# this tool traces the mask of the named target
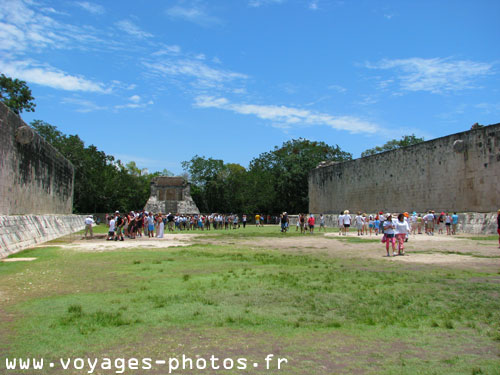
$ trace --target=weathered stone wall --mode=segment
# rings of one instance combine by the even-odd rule
[[[74,166],[60,154],[47,142],[22,121],[20,117],[10,110],[4,104],[0,102],[0,214],[6,215],[29,214],[72,214]]]
[[[309,173],[309,212],[336,214],[343,210],[370,212],[384,211],[393,212],[411,211],[424,212],[430,209],[449,212],[491,212],[500,208],[500,123],[436,139],[400,149],[341,163],[336,163],[316,168]]]
[[[0,259],[9,255],[41,243],[84,229],[84,225],[85,216],[79,215],[21,215],[17,216],[0,216]]]

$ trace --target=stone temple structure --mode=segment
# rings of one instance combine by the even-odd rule
[[[199,214],[200,212],[190,194],[190,184],[182,177],[171,177],[161,176],[153,178],[151,185],[151,195],[144,209],[147,211],[158,213],[169,213],[167,212],[183,214]]]

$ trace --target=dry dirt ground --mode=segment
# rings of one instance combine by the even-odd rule
[[[500,269],[500,250],[496,241],[488,240],[473,240],[460,236],[437,235],[433,236],[424,235],[413,235],[405,245],[405,256],[398,256],[386,258],[385,244],[378,242],[353,242],[359,239],[380,240],[381,236],[365,236],[359,237],[355,234],[350,234],[347,238],[331,232],[321,236],[311,236],[306,234],[302,237],[282,235],[284,237],[255,237],[245,238],[223,237],[185,233],[167,234],[163,239],[153,238],[137,238],[133,240],[117,241],[107,241],[102,238],[86,239],[78,239],[67,243],[63,242],[56,244],[68,250],[101,252],[133,248],[141,248],[148,249],[187,246],[198,243],[207,243],[215,245],[240,246],[246,246],[252,249],[274,249],[286,252],[306,254],[318,254],[337,257],[360,258],[372,258],[383,259],[387,261],[445,266],[491,271]]]

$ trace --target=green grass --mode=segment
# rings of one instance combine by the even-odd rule
[[[287,372],[294,374],[317,373],[311,361],[332,358],[342,362],[353,353],[348,368],[354,372],[358,369],[377,374],[468,374],[473,373],[498,374],[498,357],[489,354],[500,344],[500,286],[497,275],[483,272],[430,267],[418,269],[380,260],[339,258],[309,255],[295,255],[262,249],[258,251],[241,246],[221,246],[198,244],[180,249],[138,249],[98,253],[71,252],[53,247],[26,251],[18,255],[38,257],[36,261],[28,263],[0,263],[0,284],[11,298],[0,307],[0,346],[7,355],[55,357],[107,353],[131,353],[147,356],[164,352],[167,346],[179,351],[177,344],[184,343],[181,352],[196,353],[203,347],[216,347],[219,353],[229,353],[238,347],[242,356],[250,345],[257,353],[272,344],[283,346],[282,352],[296,358],[294,367]],[[216,233],[223,237],[270,236],[277,227]],[[474,346],[486,348],[484,353],[467,349]],[[358,346],[370,354],[355,355]],[[2,310],[11,317],[2,319]],[[162,341],[166,335],[169,343]]]
[[[96,234],[107,234],[108,232],[108,227],[106,224],[102,224],[96,225],[93,227],[93,233]],[[85,234],[85,230],[82,230],[76,233],[78,235],[83,235]]]
[[[462,239],[466,239],[480,241],[498,241],[499,238],[498,235],[492,235],[488,236],[458,236],[454,238],[457,238]]]
[[[199,231],[201,230],[178,231],[170,232],[166,231],[165,234],[173,234],[186,233],[212,237],[225,238],[246,238],[269,237],[281,238],[284,237],[311,237],[324,236],[324,233],[329,232],[333,232],[334,228],[326,228],[326,232],[324,231],[319,232],[317,226],[313,233],[308,232],[304,233],[296,231],[296,227],[292,226],[287,232],[281,232],[281,227],[278,225],[265,225],[262,227],[257,227],[254,225],[247,225],[246,229],[242,227],[235,229],[218,229],[216,230],[212,229],[208,231],[207,230]]]

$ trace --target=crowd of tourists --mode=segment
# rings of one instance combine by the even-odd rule
[[[381,211],[377,214],[368,214],[359,212],[355,215],[346,210],[338,214],[338,221],[339,235],[347,236],[352,228],[356,231],[358,236],[375,235],[382,235],[382,241],[386,245],[387,256],[391,255],[389,248],[392,248],[392,255],[404,255],[404,243],[408,241],[410,235],[424,234],[432,236],[436,233],[450,235],[456,235],[459,218],[456,212],[452,213],[443,212],[437,213],[431,210],[424,214],[414,212],[410,213],[406,212],[397,214],[385,213]],[[106,215],[106,223],[109,228],[107,240],[122,241],[126,238],[135,239],[136,237],[163,238],[165,230],[172,231],[237,229],[241,227],[245,228],[250,219],[247,215],[213,213],[209,215],[190,215],[153,213],[142,210],[137,212],[121,213],[117,211],[113,214]],[[289,216],[285,211],[279,216],[256,214],[253,221],[258,228],[266,224],[280,224],[282,232],[287,232],[289,228]],[[296,231],[303,233],[314,233],[317,219],[313,214],[306,215],[302,213],[297,216]],[[85,237],[89,234],[93,237],[92,226],[95,222],[90,214],[85,220],[86,226]],[[326,231],[325,218],[322,213],[318,218],[319,226],[318,231]],[[497,222],[500,248],[500,210],[498,210]]]
[[[187,215],[168,213],[169,214],[155,213],[142,210],[137,212],[133,211],[126,213],[121,213],[117,211],[113,214],[107,214],[105,219],[108,230],[107,240],[122,241],[126,238],[133,239],[137,237],[162,238],[166,230],[172,232],[176,231],[203,230],[223,230],[245,228],[250,219],[246,214],[241,215],[233,214],[225,214],[213,213],[209,215]],[[260,214],[255,214],[255,225],[261,227],[265,224],[275,224],[279,222],[279,218],[275,216]],[[86,227],[85,238],[89,234],[93,238],[92,226],[95,222],[90,214],[85,220]]]
[[[456,235],[459,218],[457,212],[452,213],[429,211],[425,214],[410,213],[406,212],[397,214],[385,213],[381,211],[374,215],[358,212],[356,216],[352,217],[349,211],[345,210],[338,215],[339,235],[347,236],[352,225],[355,229],[358,236],[369,235],[382,235],[382,242],[385,243],[387,256],[391,256],[390,247],[392,250],[392,255],[404,255],[404,243],[408,241],[410,235],[424,234],[432,236],[437,232],[439,234]]]

